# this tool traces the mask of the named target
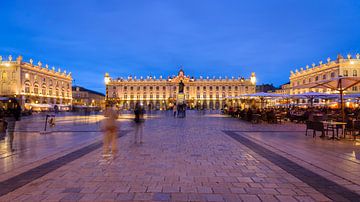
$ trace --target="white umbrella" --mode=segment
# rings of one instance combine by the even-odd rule
[[[252,98],[256,97],[260,99],[261,101],[261,108],[263,108],[263,103],[264,99],[275,98],[285,98],[289,96],[287,95],[281,94],[269,93],[261,92],[257,92],[259,93],[249,94],[242,95],[245,97],[254,97]]]
[[[317,98],[326,99],[333,99],[338,97],[337,95],[324,93],[314,92],[307,92],[305,93],[304,93],[292,95],[293,98],[297,98],[308,99],[310,100],[311,106],[313,106],[313,100]]]
[[[359,99],[360,97],[360,93],[356,93],[354,94],[350,94],[344,95],[344,99]]]
[[[258,92],[259,93],[250,94],[246,94],[242,96],[248,97],[252,97],[267,98],[280,98],[288,96],[289,95],[285,95],[272,93]]]

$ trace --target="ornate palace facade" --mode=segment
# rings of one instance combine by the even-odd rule
[[[290,74],[290,94],[297,94],[314,91],[313,92],[333,93],[330,89],[322,88],[308,88],[312,84],[336,78],[340,76],[360,77],[360,54],[356,54],[355,59],[349,53],[346,58],[345,58],[339,54],[336,60],[332,61],[329,57],[326,63],[321,62],[320,60],[319,65],[312,64],[312,69],[307,65],[305,69],[301,68],[295,72],[291,71]],[[348,90],[348,93],[356,93],[360,92],[360,85],[354,86]]]
[[[0,96],[13,97],[17,98],[21,102],[22,107],[29,108],[45,104],[49,106],[57,104],[60,105],[71,105],[72,99],[72,89],[71,91],[72,80],[71,73],[66,73],[66,71],[61,72],[59,68],[56,72],[55,68],[49,69],[48,65],[42,66],[41,62],[38,62],[35,66],[32,59],[28,62],[24,62],[20,55],[14,62],[12,56],[9,56],[6,60],[0,56]]]
[[[148,108],[153,109],[159,109],[163,110],[173,106],[176,102],[179,90],[179,84],[182,80],[184,84],[184,93],[187,106],[191,108],[212,109],[219,109],[223,107],[227,97],[243,95],[241,94],[255,93],[255,88],[256,82],[255,73],[252,73],[250,78],[246,79],[241,77],[237,78],[203,78],[201,77],[197,79],[196,78],[185,75],[183,70],[180,70],[177,76],[164,78],[160,77],[156,79],[155,77],[138,78],[129,76],[127,79],[120,78],[114,79],[110,77],[107,73],[105,74],[106,94],[106,100],[112,102],[125,109],[130,109],[134,108],[136,102],[139,102]]]

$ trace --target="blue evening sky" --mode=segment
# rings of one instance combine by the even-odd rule
[[[27,60],[33,58],[35,62],[39,60],[44,64],[61,68],[73,72],[74,84],[104,92],[103,76],[106,71],[113,77],[133,75],[139,76],[158,75],[166,76],[176,74],[181,64],[187,74],[194,76],[241,76],[248,77],[252,71],[256,72],[259,83],[272,83],[279,85],[288,81],[289,71],[321,60],[325,61],[328,56],[335,60],[337,53],[347,54],[360,52],[360,0],[233,0],[171,0],[167,1],[149,0],[110,1],[102,0],[0,0],[0,55],[5,56],[10,54],[14,57],[20,54]]]

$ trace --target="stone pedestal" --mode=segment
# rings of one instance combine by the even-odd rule
[[[183,93],[179,93],[177,96],[177,100],[176,104],[179,105],[186,103],[185,102],[185,94]]]

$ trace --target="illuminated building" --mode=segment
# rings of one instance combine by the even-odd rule
[[[42,62],[38,62],[35,66],[32,59],[28,62],[24,62],[21,55],[14,62],[12,56],[9,56],[6,61],[0,55],[0,96],[7,97],[14,97],[18,99],[23,107],[27,108],[27,109],[40,107],[44,106],[51,107],[56,104],[59,108],[71,105],[72,99],[72,93],[71,89],[72,81],[71,73],[67,73],[66,71],[57,70],[53,67],[49,69],[48,65],[42,66]]]
[[[75,107],[75,105],[82,106],[87,106],[94,107],[103,108],[105,103],[105,95],[99,92],[98,92],[84,88],[84,87],[77,86],[73,86],[72,89],[72,94],[73,98],[72,102]]]
[[[234,77],[216,78],[203,77],[197,78],[186,76],[183,70],[180,70],[177,76],[175,76],[164,78],[161,76],[157,78],[150,76],[145,78],[141,77],[139,78],[131,76],[125,79],[123,78],[112,79],[107,72],[105,75],[106,93],[106,100],[114,103],[118,106],[125,109],[133,109],[137,101],[150,109],[159,109],[163,110],[173,106],[176,102],[180,80],[184,83],[184,93],[187,106],[191,108],[210,109],[221,109],[225,104],[227,97],[236,96],[251,93],[255,93],[256,78],[254,73],[252,73],[250,78],[246,79],[241,77],[235,78]]]
[[[312,84],[321,83],[321,81],[324,81],[336,78],[340,76],[360,77],[360,54],[356,54],[355,58],[351,57],[353,56],[348,53],[347,58],[345,58],[339,54],[336,60],[332,61],[329,57],[326,63],[321,62],[320,60],[319,65],[312,64],[312,69],[308,65],[304,68],[300,68],[300,70],[290,71],[290,94],[297,94],[309,92],[336,93],[328,89],[323,87],[315,88],[309,88]],[[360,92],[360,85],[356,85],[346,91],[349,93],[356,93]]]

